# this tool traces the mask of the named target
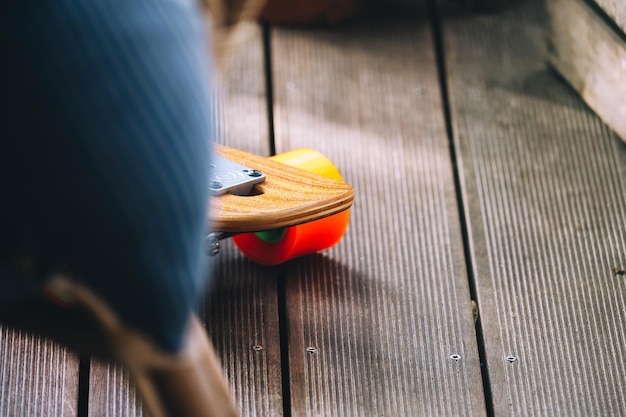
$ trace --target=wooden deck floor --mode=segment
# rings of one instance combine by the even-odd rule
[[[626,147],[546,65],[543,52],[543,2],[533,0],[494,14],[473,15],[446,8],[432,15],[426,7],[383,14],[329,30],[302,30],[250,27],[217,100],[222,142],[260,155],[311,146],[333,158],[357,193],[346,238],[332,250],[269,269],[246,262],[229,243],[215,260],[216,284],[206,308],[207,327],[216,345],[243,416],[626,416],[626,276],[618,271],[626,269]],[[79,358],[49,342],[0,327],[0,416],[143,416],[125,372],[114,365]]]

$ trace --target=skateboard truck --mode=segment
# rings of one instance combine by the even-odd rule
[[[253,261],[262,265],[276,265],[290,259],[323,250],[336,244],[346,231],[349,218],[349,208],[352,204],[354,193],[352,187],[344,182],[339,172],[329,159],[320,153],[310,149],[301,149],[267,158],[250,154],[214,143],[214,158],[210,172],[209,233],[205,235],[205,250],[208,255],[216,255],[220,252],[221,240],[231,238],[243,254]]]
[[[265,182],[266,176],[258,170],[252,169],[227,159],[218,155],[214,155],[210,166],[209,189],[211,196],[218,196],[227,193],[243,196],[251,194],[255,185]]]
[[[214,155],[209,172],[209,190],[211,196],[217,196],[229,193],[235,195],[242,196],[251,195],[255,185],[265,182],[266,175],[255,169],[250,168],[230,160],[218,155]],[[211,232],[205,238],[205,245],[206,253],[211,256],[217,255],[220,251],[221,246],[220,241],[233,235],[217,232]]]
[[[205,247],[206,254],[210,256],[214,256],[218,255],[221,249],[221,245],[220,241],[233,236],[233,234],[229,234],[220,232],[211,232],[206,235],[204,239]]]

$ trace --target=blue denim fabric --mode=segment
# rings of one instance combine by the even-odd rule
[[[210,64],[199,12],[194,3],[181,0],[66,0],[8,1],[0,5],[0,94],[3,136],[0,149],[0,304],[18,303],[24,278],[12,267],[17,255],[35,256],[39,268],[38,279],[44,280],[48,271],[63,265],[104,298],[128,325],[140,330],[170,352],[178,349],[191,310],[196,306],[208,279],[202,245],[208,203],[208,167],[212,132],[209,95]]]

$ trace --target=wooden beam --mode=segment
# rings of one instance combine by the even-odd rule
[[[78,356],[45,338],[34,336],[26,332],[12,329],[0,324],[0,416],[40,416],[76,417],[78,402],[78,371],[79,363]]]
[[[599,14],[583,0],[548,0],[550,20],[548,35],[548,60],[564,77],[581,96],[585,101],[622,139],[626,141],[626,70],[626,37],[619,27],[613,25]],[[622,9],[622,17],[626,14]]]
[[[626,147],[545,64],[545,2],[529,1],[499,14],[478,16],[447,16],[444,21],[451,113],[473,261],[491,392],[494,416],[581,416],[621,414],[626,407],[626,387],[622,365],[614,360],[626,354],[626,281],[613,270],[626,266],[626,200]]]
[[[404,9],[379,13],[364,21],[329,30],[298,30],[276,29],[272,33],[277,149],[282,151],[300,147],[313,147],[328,155],[355,189],[355,200],[347,236],[333,250],[286,264],[286,315],[288,322],[291,413],[298,416],[423,416],[482,415],[486,413],[455,191],[430,25],[423,10]]]

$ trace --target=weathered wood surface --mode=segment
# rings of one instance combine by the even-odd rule
[[[626,35],[619,34],[611,27],[583,0],[548,0],[548,8],[550,17],[548,28],[548,57],[550,62],[568,81],[590,107],[626,141],[626,68]]]
[[[46,339],[0,325],[0,416],[40,416],[71,417],[76,416],[78,404],[78,357],[67,350]]]
[[[390,15],[380,14],[371,20],[329,30],[309,31],[272,30],[276,142],[277,151],[310,146],[328,155],[341,169],[343,177],[355,187],[355,201],[347,236],[333,251],[291,262],[285,266],[291,408],[293,416],[424,416],[485,415],[485,407],[449,149],[446,135],[431,30],[424,10],[403,10]]]
[[[231,241],[226,240],[220,253],[215,259],[215,283],[208,301],[205,316],[210,335],[222,359],[226,373],[242,416],[283,416],[283,406],[280,343],[277,292],[277,279],[273,269],[260,267],[244,259],[235,249]],[[217,123],[219,143],[259,155],[270,156],[270,146],[264,52],[261,29],[255,24],[244,30],[241,42],[220,88],[218,101],[219,117]]]
[[[597,4],[608,16],[622,31],[622,32],[626,33],[626,3],[622,0],[587,0],[593,2]]]
[[[531,1],[491,15],[443,14],[449,105],[463,206],[459,214],[430,24],[424,11],[406,12],[326,30],[271,29],[276,145],[278,152],[303,146],[317,148],[332,158],[357,193],[348,234],[338,246],[325,253],[296,260],[277,268],[262,268],[242,259],[228,240],[215,262],[215,284],[203,312],[242,416],[432,416],[551,416],[626,415],[626,381],[620,359],[626,356],[626,264],[626,147],[547,66],[544,53],[544,2]],[[78,358],[50,342],[0,327],[0,416],[45,415],[76,416],[78,399]],[[261,32],[254,26],[232,63],[218,96],[216,123],[221,143],[264,156],[271,150]],[[115,365],[92,361],[89,385],[89,416],[144,416],[125,371]],[[470,297],[472,287],[478,298],[481,335],[475,335]],[[460,213],[466,222],[469,260],[464,257]],[[484,392],[478,346],[485,352],[487,388]]]
[[[626,379],[620,359],[626,355],[626,279],[618,270],[626,266],[626,146],[546,67],[543,51],[544,33],[542,24],[545,20],[543,2],[532,1],[499,15],[483,16],[450,15],[444,22],[452,121],[460,171],[474,275],[476,281],[494,412],[495,416],[575,416],[624,415],[626,408]]]
[[[140,417],[145,415],[141,405],[141,401],[138,397],[133,383],[130,381],[128,371],[120,365],[110,363],[98,360],[91,360],[91,371],[89,383],[89,406],[88,413],[90,416],[109,417],[116,417],[120,416],[131,417]]]

